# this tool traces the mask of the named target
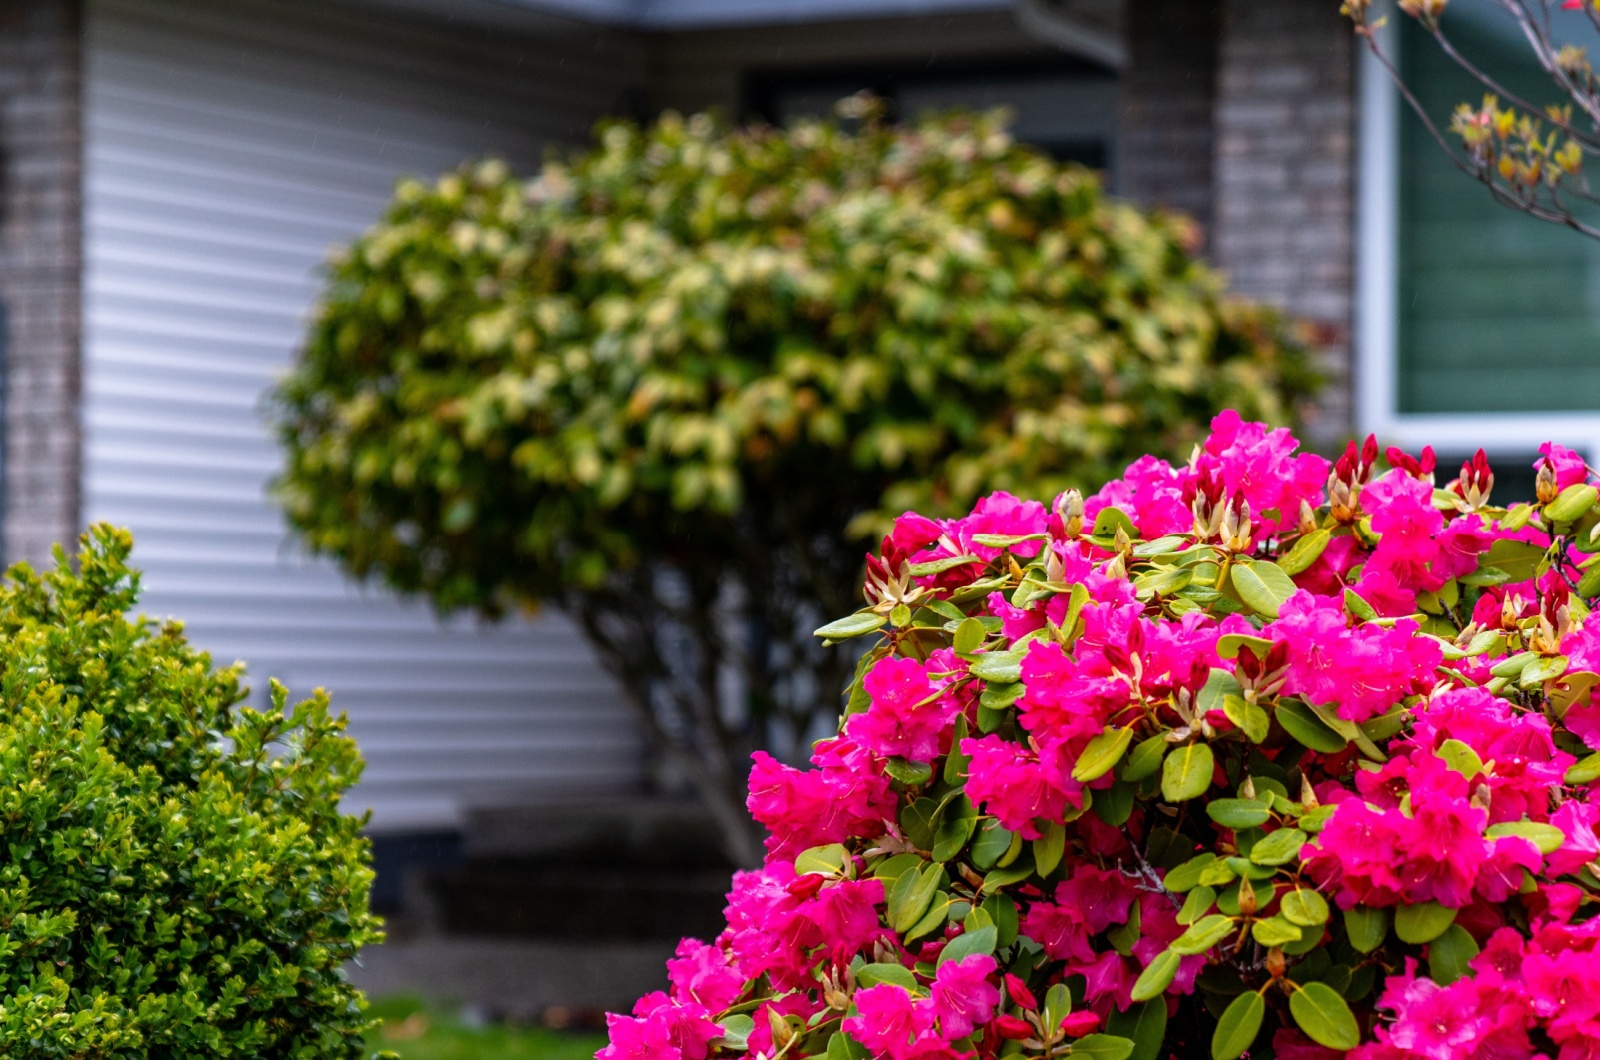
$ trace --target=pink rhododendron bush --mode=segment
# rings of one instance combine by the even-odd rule
[[[1599,753],[1600,622],[1589,602],[1600,593],[1599,495],[1580,456],[1546,445],[1535,499],[1500,508],[1483,454],[1436,486],[1433,455],[1351,446],[1336,464],[1300,451],[1291,435],[1224,413],[1186,467],[1145,457],[1091,498],[1066,493],[1048,505],[997,493],[960,520],[903,516],[868,563],[865,609],[818,632],[865,649],[837,736],[818,743],[808,771],[756,756],[748,808],[770,832],[764,868],[735,876],[724,933],[711,943],[686,940],[669,966],[671,988],[614,1017],[604,1059],[752,1056],[947,1060],[954,1057],[1315,1058],[1600,1058]]]

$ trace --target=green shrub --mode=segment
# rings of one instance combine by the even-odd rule
[[[819,620],[848,611],[867,539],[907,507],[952,516],[994,489],[1050,498],[1070,486],[1091,491],[1145,451],[1182,458],[1222,407],[1282,423],[1312,386],[1306,358],[1269,313],[1224,300],[1220,280],[1191,253],[1193,225],[1108,200],[1096,175],[1014,143],[997,116],[952,115],[911,127],[824,122],[730,130],[705,117],[602,126],[597,148],[526,183],[491,161],[446,176],[433,186],[404,181],[385,219],[337,260],[300,364],[278,393],[278,422],[289,460],[279,495],[303,540],[354,572],[428,597],[442,609],[512,610],[551,601],[574,615],[625,683],[653,735],[679,755],[728,829],[741,861],[759,857],[741,802],[749,749],[776,742],[802,746],[845,677],[809,635]],[[749,714],[728,723],[719,717],[734,700]],[[738,690],[715,686],[737,667]],[[744,622],[709,620],[718,608]]]
[[[264,713],[243,707],[237,668],[216,669],[172,624],[161,628],[126,616],[137,600],[138,576],[125,565],[132,542],[127,532],[98,526],[87,535],[75,569],[58,549],[56,568],[40,575],[19,564],[0,591],[0,1035],[0,1056],[36,1058],[331,1058],[363,1055],[364,1001],[343,975],[342,964],[379,935],[367,903],[371,869],[360,820],[340,814],[339,797],[360,775],[360,757],[322,692],[287,711],[281,685]]]

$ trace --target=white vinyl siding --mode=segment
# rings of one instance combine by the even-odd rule
[[[91,0],[87,12],[85,73],[84,496],[84,521],[108,520],[134,530],[147,614],[185,620],[191,639],[221,661],[246,660],[258,702],[271,675],[301,696],[322,685],[348,715],[369,765],[350,808],[372,807],[377,831],[450,827],[466,807],[628,790],[641,781],[642,746],[624,703],[572,626],[557,615],[488,629],[464,619],[441,625],[426,607],[348,584],[329,564],[302,558],[265,490],[280,461],[263,421],[262,396],[299,344],[326,253],[377,220],[400,173],[431,176],[489,150],[528,167],[549,138],[575,139],[618,98],[626,57],[607,54],[580,31],[524,55],[502,40],[480,52],[389,17],[371,22],[310,3]]]

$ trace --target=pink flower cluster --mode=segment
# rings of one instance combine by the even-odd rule
[[[1553,444],[1540,450],[1537,495],[1497,507],[1491,469],[1481,452],[1441,485],[1434,457],[1352,444],[1334,461],[1301,451],[1292,434],[1224,412],[1186,465],[1146,456],[1090,497],[1067,492],[1047,505],[997,492],[955,520],[905,514],[868,559],[867,605],[835,639],[877,629],[837,736],[816,744],[807,769],[755,754],[747,807],[770,834],[764,866],[734,875],[725,931],[711,944],[686,940],[668,967],[671,988],[614,1017],[604,1060],[861,1056],[906,1060],[1121,1054],[1119,1038],[1166,1025],[1161,1055],[1236,1057],[1267,1045],[1283,1060],[1600,1059],[1600,754],[1600,613],[1600,512],[1583,457]],[[1221,1009],[1256,1003],[1254,1041],[1212,1040]]]

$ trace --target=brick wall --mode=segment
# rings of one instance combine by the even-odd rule
[[[1173,207],[1197,219],[1205,230],[1211,226],[1213,207],[1213,120],[1217,75],[1217,41],[1221,23],[1220,0],[1130,0],[1127,11],[1128,63],[1122,74],[1122,99],[1116,173],[1119,193],[1147,207]]]
[[[81,252],[80,12],[77,0],[3,0],[0,4],[0,250],[0,301],[5,311],[3,513],[0,517],[0,548],[5,562],[46,558],[54,541],[72,542],[78,530],[80,441],[78,428]]]
[[[1349,431],[1354,219],[1354,37],[1347,23],[1330,0],[1225,0],[1214,117],[1215,137],[1212,257],[1230,276],[1234,290],[1281,306],[1312,324],[1332,381],[1309,435],[1321,443],[1335,442]]]

